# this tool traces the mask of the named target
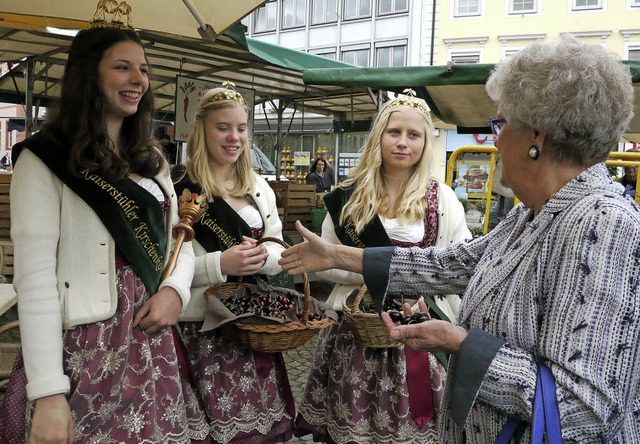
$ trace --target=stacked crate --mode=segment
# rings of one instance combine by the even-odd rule
[[[0,175],[0,274],[4,276],[10,281],[13,276],[13,245],[10,239],[10,190],[12,173],[1,172]]]
[[[282,208],[282,214],[281,218],[283,225],[283,231],[291,231],[295,232],[295,221],[300,220],[305,226],[309,227],[311,223],[311,207],[315,207],[317,198],[314,184],[296,184],[291,182],[281,181],[269,182],[276,195],[279,208]]]

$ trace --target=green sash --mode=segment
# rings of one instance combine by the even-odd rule
[[[156,198],[147,191],[128,178],[110,181],[87,170],[81,172],[81,177],[72,176],[67,169],[68,150],[66,144],[49,130],[45,129],[13,147],[13,160],[15,164],[22,149],[29,149],[67,186],[77,194],[97,215],[115,241],[116,246],[152,295],[156,292],[163,272],[167,240],[164,215]]]
[[[208,252],[224,251],[243,242],[243,236],[254,238],[253,233],[251,228],[225,200],[221,198],[215,198],[212,200],[207,200],[208,208],[199,221],[193,227],[195,234],[195,240]],[[191,193],[202,194],[202,190],[200,186],[191,182],[185,177],[175,185],[175,189],[179,197],[186,187]],[[245,280],[250,277],[242,277]]]
[[[391,242],[378,216],[377,215],[366,225],[361,233],[356,233],[354,224],[349,219],[343,227],[339,222],[342,210],[351,195],[353,188],[346,189],[340,188],[336,188],[324,196],[324,200],[328,211],[332,217],[335,232],[339,240],[345,245],[361,248],[370,247],[392,246]]]

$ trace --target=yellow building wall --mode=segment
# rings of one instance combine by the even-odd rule
[[[494,63],[501,59],[506,48],[520,48],[538,39],[549,42],[565,32],[575,33],[584,42],[605,44],[607,48],[625,59],[625,43],[640,45],[640,9],[629,7],[629,0],[602,0],[605,5],[604,10],[588,11],[571,11],[572,0],[538,0],[538,14],[513,15],[508,13],[509,0],[481,0],[481,15],[477,17],[454,18],[453,13],[454,0],[442,0],[440,4],[437,65],[445,65],[449,59],[449,50],[461,50],[468,49],[481,51],[480,63]],[[515,39],[515,37],[528,35],[536,38]],[[448,45],[445,43],[449,38],[455,40]],[[507,37],[501,41],[498,36]],[[462,38],[469,41],[455,41]]]

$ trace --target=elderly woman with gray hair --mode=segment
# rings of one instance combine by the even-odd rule
[[[611,180],[604,162],[633,117],[633,91],[629,69],[599,45],[582,44],[572,36],[563,36],[554,44],[536,43],[497,64],[486,85],[488,93],[498,104],[498,115],[490,120],[503,165],[503,181],[521,201],[493,231],[479,238],[442,249],[358,248],[327,244],[300,225],[298,230],[309,240],[284,252],[280,264],[291,273],[336,268],[362,273],[372,296],[382,299],[386,293],[457,293],[463,295],[458,326],[435,320],[413,325],[395,325],[387,313],[381,314],[392,336],[413,349],[452,353],[439,431],[443,442],[488,443],[505,437],[505,424],[513,427],[515,437],[530,438],[534,413],[533,404],[538,376],[549,376],[555,395],[546,398],[558,418],[558,437],[548,442],[640,442],[640,284],[640,210],[624,193],[623,187]]]

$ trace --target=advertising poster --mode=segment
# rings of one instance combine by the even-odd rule
[[[457,170],[456,179],[456,192],[463,192],[467,194],[469,198],[486,198],[487,186],[490,170],[490,160],[480,160],[476,159],[470,160],[465,160],[459,159],[456,163]]]
[[[293,153],[294,157],[294,166],[307,167],[307,168],[310,166],[311,162],[311,152],[307,151],[298,151]]]
[[[200,98],[207,90],[222,86],[221,83],[200,80],[182,76],[177,76],[176,85],[175,134],[173,139],[177,142],[186,142],[194,126],[196,106]],[[239,88],[235,87],[236,91],[242,94],[246,105],[250,111],[248,121],[250,128],[253,128],[253,113],[255,97],[254,90]]]
[[[353,167],[357,166],[360,160],[360,153],[340,153],[338,160],[338,165],[337,172],[338,176],[337,178],[339,182],[345,179],[350,172]]]

